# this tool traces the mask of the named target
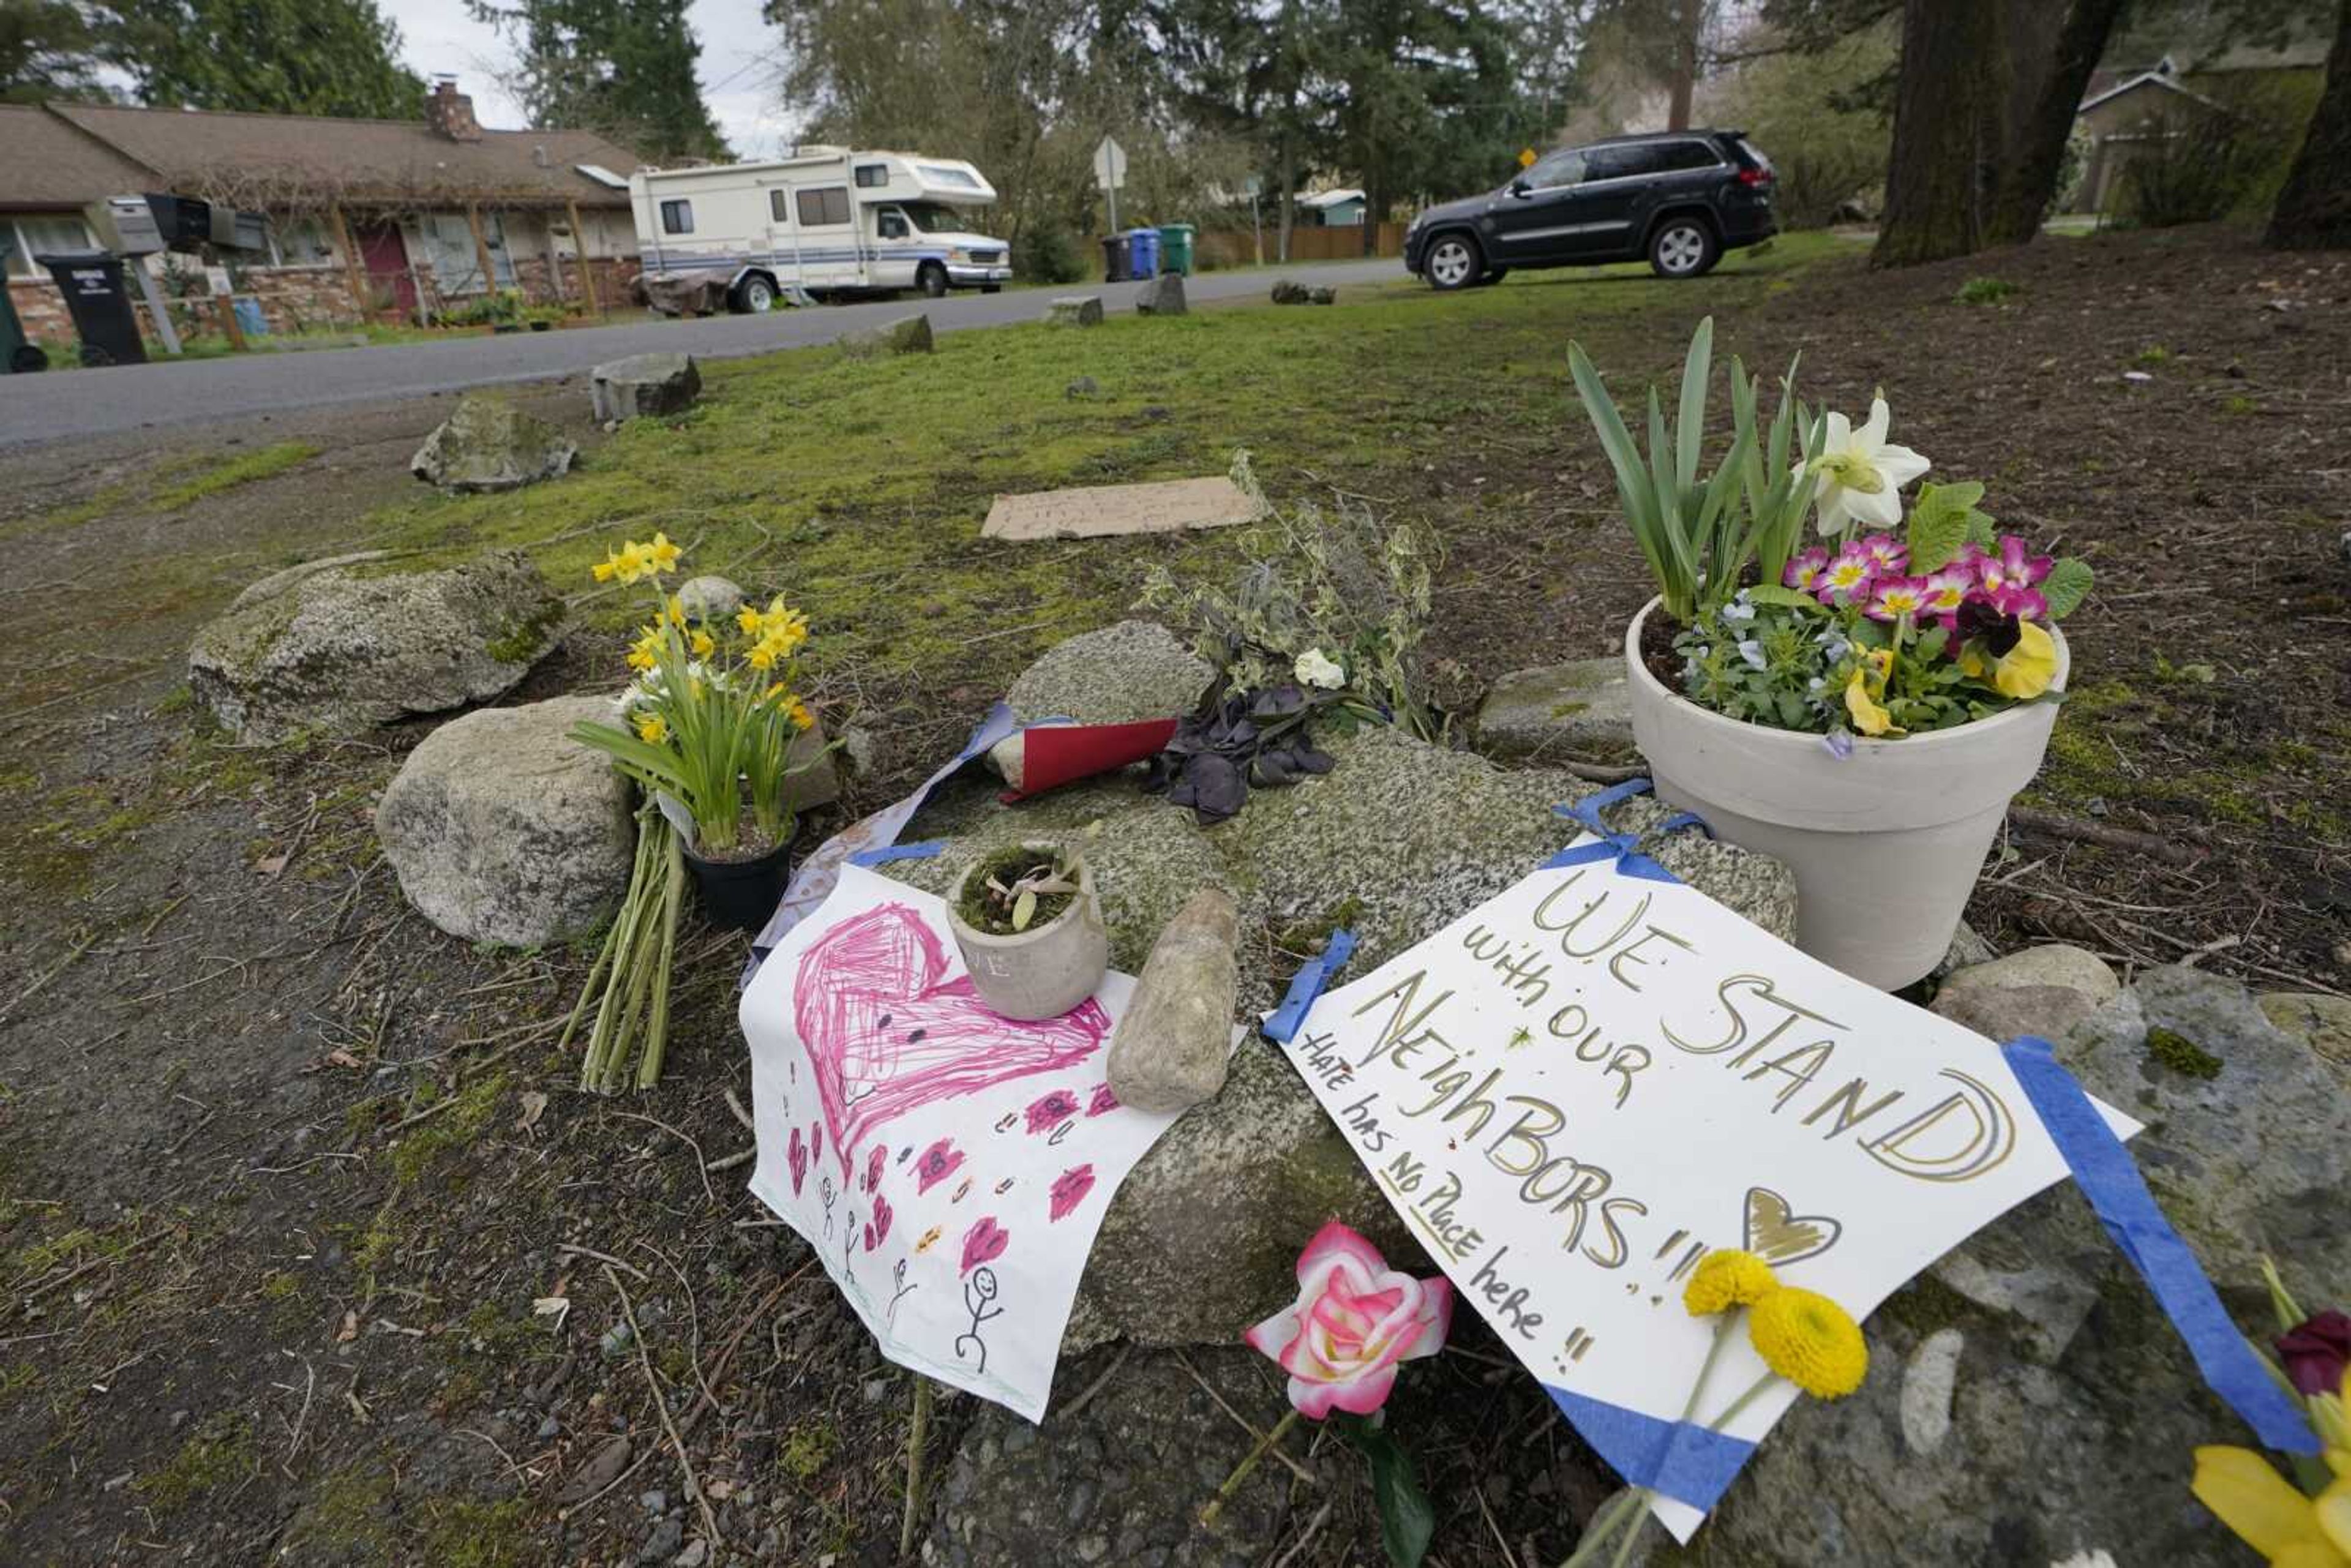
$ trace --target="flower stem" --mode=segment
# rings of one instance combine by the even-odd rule
[[[1629,1515],[1636,1515],[1646,1495],[1646,1489],[1629,1486],[1608,1499],[1587,1523],[1585,1530],[1571,1557],[1562,1564],[1562,1568],[1585,1568],[1598,1562],[1600,1552],[1615,1535]]]
[[[1710,1423],[1708,1430],[1718,1433],[1724,1431],[1731,1421],[1751,1402],[1767,1389],[1777,1378],[1777,1374],[1767,1371]]]
[[[1293,1407],[1262,1437],[1220,1487],[1215,1496],[1201,1511],[1199,1520],[1203,1527],[1213,1527],[1224,1506],[1238,1490],[1265,1455],[1299,1419],[1299,1412]]]

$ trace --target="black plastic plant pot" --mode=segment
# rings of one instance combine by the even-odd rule
[[[714,923],[729,928],[756,933],[765,925],[781,901],[790,869],[791,845],[788,842],[753,860],[705,860],[687,847],[683,856],[695,882],[705,914]]]

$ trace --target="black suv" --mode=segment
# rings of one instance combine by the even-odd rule
[[[1697,130],[1614,138],[1575,149],[1554,150],[1498,191],[1432,207],[1416,217],[1406,233],[1403,255],[1407,268],[1441,291],[1496,282],[1512,268],[1592,265],[1646,259],[1659,277],[1675,279],[1698,277],[1712,268],[1725,250],[1756,245],[1777,232],[1771,202],[1774,175],[1770,160],[1739,131]]]

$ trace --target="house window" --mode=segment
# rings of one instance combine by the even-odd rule
[[[6,260],[7,276],[16,277],[47,277],[47,271],[33,259],[37,255],[92,248],[89,233],[78,217],[23,215],[14,219],[14,245]]]
[[[780,225],[789,225],[788,192],[780,188],[772,190],[768,193],[772,223]]]
[[[887,166],[879,164],[863,164],[855,166],[854,172],[855,183],[862,188],[878,188],[885,186],[888,183],[889,173]]]
[[[298,217],[272,221],[268,229],[275,265],[295,267],[323,265],[333,260],[333,248],[323,225],[315,218]]]
[[[796,194],[799,223],[803,226],[839,225],[850,223],[850,205],[847,189],[842,187],[799,190]]]
[[[663,233],[673,235],[691,234],[695,231],[690,201],[678,199],[662,201],[660,204]]]

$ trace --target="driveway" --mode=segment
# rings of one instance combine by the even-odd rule
[[[648,319],[597,328],[385,346],[273,353],[36,375],[0,375],[0,447],[337,404],[385,400],[581,374],[601,362],[645,350],[681,350],[704,358],[739,357],[829,341],[848,330],[924,309],[941,332],[1036,320],[1055,293],[1100,293],[1110,312],[1131,311],[1136,287],[1121,284],[1008,291],[995,296],[962,292],[936,301],[910,298],[686,320]],[[1384,259],[1299,265],[1284,270],[1321,285],[1388,281],[1405,277],[1400,260]],[[1261,294],[1280,273],[1255,269],[1199,275],[1186,280],[1187,298],[1204,301]]]

